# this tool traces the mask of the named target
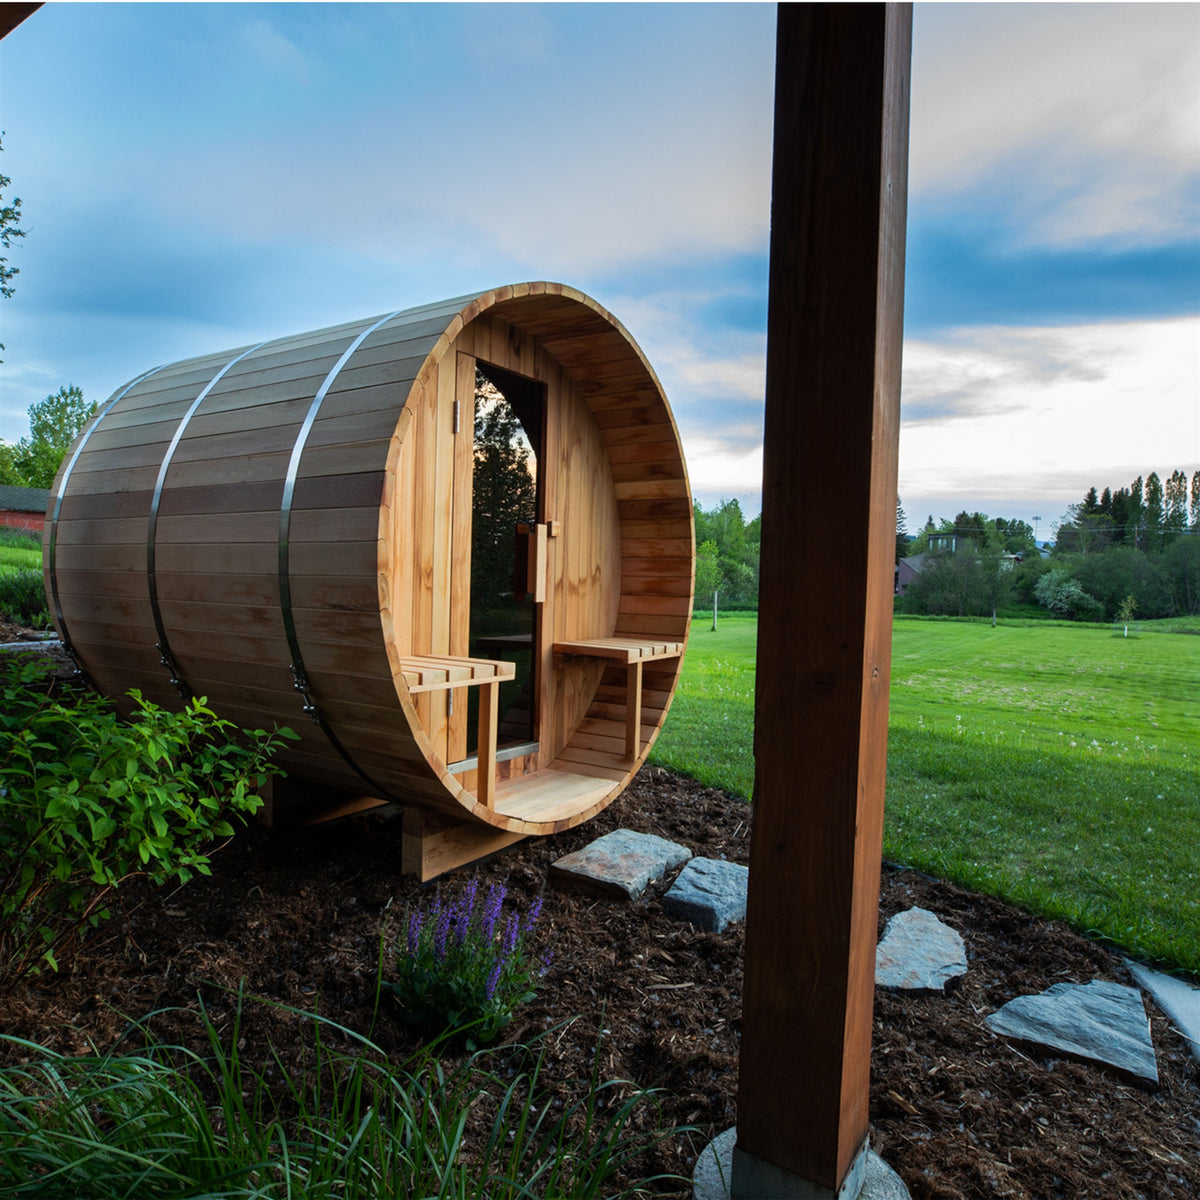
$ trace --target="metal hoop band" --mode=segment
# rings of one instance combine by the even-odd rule
[[[175,452],[193,416],[205,398],[232,367],[267,343],[265,341],[244,351],[225,364],[194,399],[180,421],[163,457],[155,484],[148,520],[147,541],[147,578],[150,604],[158,640],[156,646],[160,653],[162,665],[168,670],[171,683],[185,700],[191,698],[192,690],[182,677],[182,673],[172,653],[160,610],[156,570],[156,537],[158,517],[165,480]]]
[[[137,385],[164,368],[168,364],[160,364],[131,381],[108,401],[91,424],[78,440],[71,457],[61,475],[50,521],[50,531],[47,555],[54,620],[60,632],[63,646],[75,664],[77,672],[83,674],[67,629],[59,592],[57,570],[57,527],[69,480],[78,461],[89,440],[104,419],[121,399]]]
[[[375,781],[356,762],[334,733],[316,701],[305,668],[294,620],[290,583],[290,558],[289,543],[292,506],[299,466],[307,440],[325,397],[338,374],[367,337],[405,310],[398,310],[380,319],[356,336],[327,375],[313,400],[293,446],[286,474],[281,502],[278,549],[278,576],[281,613],[291,659],[291,671],[295,687],[304,700],[303,709],[319,726],[332,746],[344,760],[379,796],[394,801],[399,800]]]

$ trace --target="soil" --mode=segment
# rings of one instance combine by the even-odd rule
[[[106,946],[85,953],[69,972],[32,981],[4,1000],[0,1029],[74,1054],[112,1045],[127,1028],[127,1019],[155,1012],[154,1027],[162,1038],[203,1047],[195,1012],[200,998],[219,1027],[228,1025],[238,988],[366,1032],[393,1057],[404,1057],[418,1042],[387,1006],[374,1013],[380,933],[396,936],[406,904],[432,898],[432,888],[455,892],[476,872],[482,883],[503,882],[523,912],[537,894],[546,896],[537,939],[554,957],[536,998],[520,1009],[499,1040],[512,1045],[549,1031],[544,1078],[558,1098],[576,1096],[600,1059],[600,1074],[660,1089],[661,1119],[679,1131],[637,1165],[637,1176],[664,1172],[690,1178],[695,1159],[712,1136],[735,1124],[743,941],[741,925],[712,935],[670,918],[659,903],[665,882],[634,904],[554,890],[547,878],[551,861],[620,826],[684,843],[697,855],[747,862],[752,810],[744,801],[657,768],[645,768],[616,802],[585,826],[551,838],[522,842],[477,867],[462,870],[424,888],[399,874],[401,823],[383,810],[318,827],[243,831],[214,858],[214,875],[151,896],[124,889],[133,907]],[[871,1145],[921,1198],[1177,1198],[1200,1196],[1200,1065],[1183,1039],[1147,999],[1160,1076],[1157,1090],[1100,1066],[1059,1057],[991,1034],[983,1018],[1011,998],[1064,982],[1133,981],[1120,956],[1068,928],[896,865],[883,866],[879,923],[914,904],[931,910],[964,935],[971,969],[942,995],[877,993],[871,1081]],[[272,1050],[301,1071],[310,1051],[288,1012],[254,1005],[242,1029],[244,1059],[266,1064]],[[690,1197],[690,1184],[660,1181],[655,1195]]]

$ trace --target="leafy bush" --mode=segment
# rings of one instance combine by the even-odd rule
[[[1087,621],[1097,621],[1103,619],[1104,612],[1103,605],[1083,589],[1078,582],[1063,571],[1056,568],[1042,575],[1033,591],[1039,603],[1054,613],[1072,619]]]
[[[299,1014],[317,1049],[313,1071],[300,1078],[282,1059],[257,1070],[239,1052],[244,1007],[240,998],[232,1024],[217,1031],[207,1013],[201,1013],[210,1046],[204,1055],[163,1044],[143,1029],[147,1047],[142,1052],[65,1056],[36,1044],[0,1037],[17,1063],[0,1071],[0,1194],[13,1197],[86,1196],[90,1200],[180,1200],[185,1197],[333,1200],[384,1200],[404,1196],[444,1200],[588,1200],[647,1195],[651,1178],[620,1187],[617,1181],[669,1133],[645,1107],[654,1094],[621,1081],[599,1082],[599,1046],[595,1073],[574,1101],[556,1105],[541,1081],[546,1042],[531,1044],[505,1057],[533,1063],[532,1069],[490,1069],[483,1053],[447,1069],[430,1050],[398,1065],[368,1039],[311,1014]]]
[[[51,623],[45,594],[42,571],[30,568],[19,568],[0,573],[0,619],[31,628],[48,628]]]
[[[7,547],[32,551],[40,553],[42,549],[42,537],[25,529],[0,524],[0,547]]]
[[[208,873],[213,841],[233,835],[232,817],[254,813],[263,803],[256,790],[277,770],[269,761],[291,730],[247,732],[237,739],[235,727],[195,699],[179,712],[169,712],[130,692],[139,713],[136,720],[123,722],[98,695],[83,693],[61,703],[35,688],[47,671],[42,663],[16,662],[0,668],[0,966],[0,985],[46,966],[56,970],[109,918],[112,893],[125,881],[140,876],[156,885]]]
[[[503,885],[490,887],[485,905],[477,908],[478,882],[472,879],[457,902],[445,904],[440,894],[427,912],[419,908],[408,912],[406,946],[398,955],[395,981],[384,982],[384,988],[396,998],[405,1020],[435,1034],[448,1030],[464,1031],[470,1048],[490,1042],[510,1020],[516,1008],[531,999],[547,964],[534,957],[527,944],[541,910],[540,896],[523,920],[514,912],[502,914],[506,891]]]

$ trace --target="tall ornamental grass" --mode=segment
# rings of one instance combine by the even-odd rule
[[[281,1059],[262,1067],[248,1063],[240,1052],[243,1006],[241,999],[226,1036],[202,1013],[209,1049],[202,1055],[149,1038],[144,1050],[68,1057],[33,1043],[7,1039],[6,1057],[26,1060],[0,1070],[0,1197],[86,1197],[90,1200],[251,1200],[556,1200],[643,1195],[650,1181],[622,1186],[616,1181],[665,1135],[652,1115],[643,1121],[640,1110],[653,1105],[653,1094],[618,1081],[600,1083],[595,1076],[574,1101],[559,1106],[545,1088],[546,1042],[504,1052],[511,1057],[524,1052],[525,1070],[506,1069],[498,1051],[480,1052],[460,1066],[444,1066],[431,1048],[398,1065],[369,1040],[313,1014],[298,1014],[315,1046],[313,1064],[299,1077]]]

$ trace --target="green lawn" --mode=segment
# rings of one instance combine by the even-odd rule
[[[5,573],[22,568],[30,568],[40,571],[42,567],[42,550],[22,549],[0,544],[0,573]]]
[[[1130,950],[1200,974],[1200,637],[1147,625],[1127,640],[1106,627],[1039,622],[998,624],[897,618],[894,630],[885,856],[1011,900],[1104,936]],[[717,633],[696,621],[676,704],[653,754],[654,760],[746,796],[752,789],[753,658],[756,623],[752,618],[723,618]]]

